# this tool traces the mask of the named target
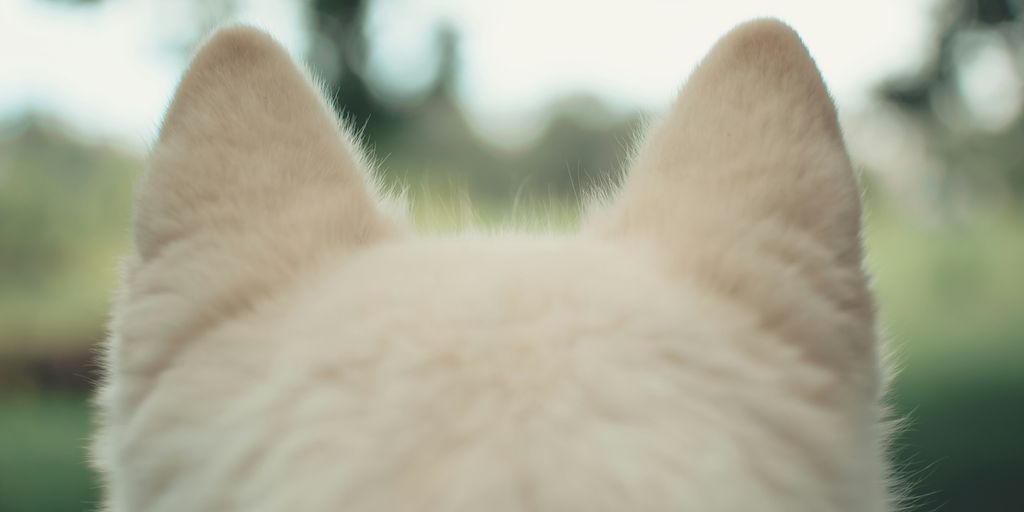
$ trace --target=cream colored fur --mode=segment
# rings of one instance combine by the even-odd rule
[[[177,90],[139,190],[134,247],[112,321],[94,461],[106,477],[107,506],[114,511],[777,511],[781,512],[880,511],[888,509],[879,417],[880,383],[872,304],[861,265],[859,196],[832,105],[814,64],[796,34],[778,21],[743,24],[720,41],[690,79],[673,108],[642,146],[618,199],[576,236],[524,235],[435,239],[420,237],[382,212],[360,158],[311,82],[270,37],[249,28],[223,29],[202,48]]]

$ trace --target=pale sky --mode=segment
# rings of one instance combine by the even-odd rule
[[[666,107],[693,67],[717,38],[738,22],[761,16],[777,16],[797,29],[816,58],[842,112],[866,107],[871,87],[883,77],[912,69],[927,48],[935,0],[787,1],[761,2],[752,0],[716,1],[633,0],[629,1],[553,0],[482,1],[478,0],[376,0],[368,26],[375,47],[371,70],[383,87],[415,90],[431,69],[430,28],[437,20],[447,20],[460,32],[462,74],[456,88],[477,129],[493,138],[525,139],[541,121],[548,103],[573,91],[586,91],[624,109],[660,110]],[[179,53],[159,46],[163,35],[191,31],[190,19],[170,2],[158,0],[108,0],[93,8],[67,8],[33,0],[5,0],[0,8],[0,121],[31,109],[55,115],[85,134],[139,148],[148,145],[186,62]],[[241,13],[233,19],[265,28],[300,58],[310,46],[301,2],[281,0],[243,0]]]

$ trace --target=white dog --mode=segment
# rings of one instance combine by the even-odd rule
[[[722,39],[691,77],[670,112],[636,153],[627,181],[613,202],[574,236],[522,235],[434,239],[421,237],[384,212],[360,156],[313,84],[271,37],[249,28],[223,29],[201,49],[177,90],[138,192],[134,248],[113,317],[95,458],[106,478],[107,506],[114,511],[777,511],[781,512],[880,511],[889,509],[879,402],[881,384],[872,301],[862,267],[859,194],[833,107],[816,67],[795,32],[775,20],[746,23]]]

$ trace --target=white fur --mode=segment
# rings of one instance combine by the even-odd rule
[[[639,151],[620,197],[578,235],[422,238],[382,213],[358,154],[309,80],[270,37],[246,27],[221,30],[200,52],[179,87],[139,191],[135,243],[112,323],[95,458],[106,477],[107,505],[113,511],[470,511],[880,511],[888,509],[878,407],[880,388],[872,303],[861,266],[859,197],[830,99],[806,50],[790,28],[771,20],[744,24],[722,39],[689,81],[676,105]]]

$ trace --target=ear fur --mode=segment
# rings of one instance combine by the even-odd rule
[[[155,375],[184,343],[196,339],[229,318],[258,308],[301,274],[318,264],[398,233],[396,228],[381,214],[368,186],[357,151],[339,128],[336,117],[304,73],[272,38],[253,28],[223,28],[201,49],[178,87],[138,190],[135,217],[135,254],[128,259],[121,294],[115,306],[109,360],[118,373],[149,378]],[[146,385],[123,386],[135,401],[146,395]]]
[[[840,366],[873,358],[873,309],[861,267],[860,197],[832,104],[816,66],[795,31],[775,20],[759,20],[739,26],[718,42],[690,78],[665,120],[653,130],[637,155],[621,196],[601,229],[613,238],[648,238],[676,276],[698,282],[752,308],[768,329],[799,345],[814,357]]]
[[[143,262],[157,256],[166,246],[185,240],[207,240],[208,245],[223,245],[214,241],[247,239],[250,250],[285,253],[288,245],[356,245],[382,236],[390,230],[367,188],[363,166],[351,141],[340,131],[337,119],[305,74],[270,36],[252,28],[236,27],[219,30],[201,49],[181,82],[164,121],[139,192],[135,219],[136,247]]]

